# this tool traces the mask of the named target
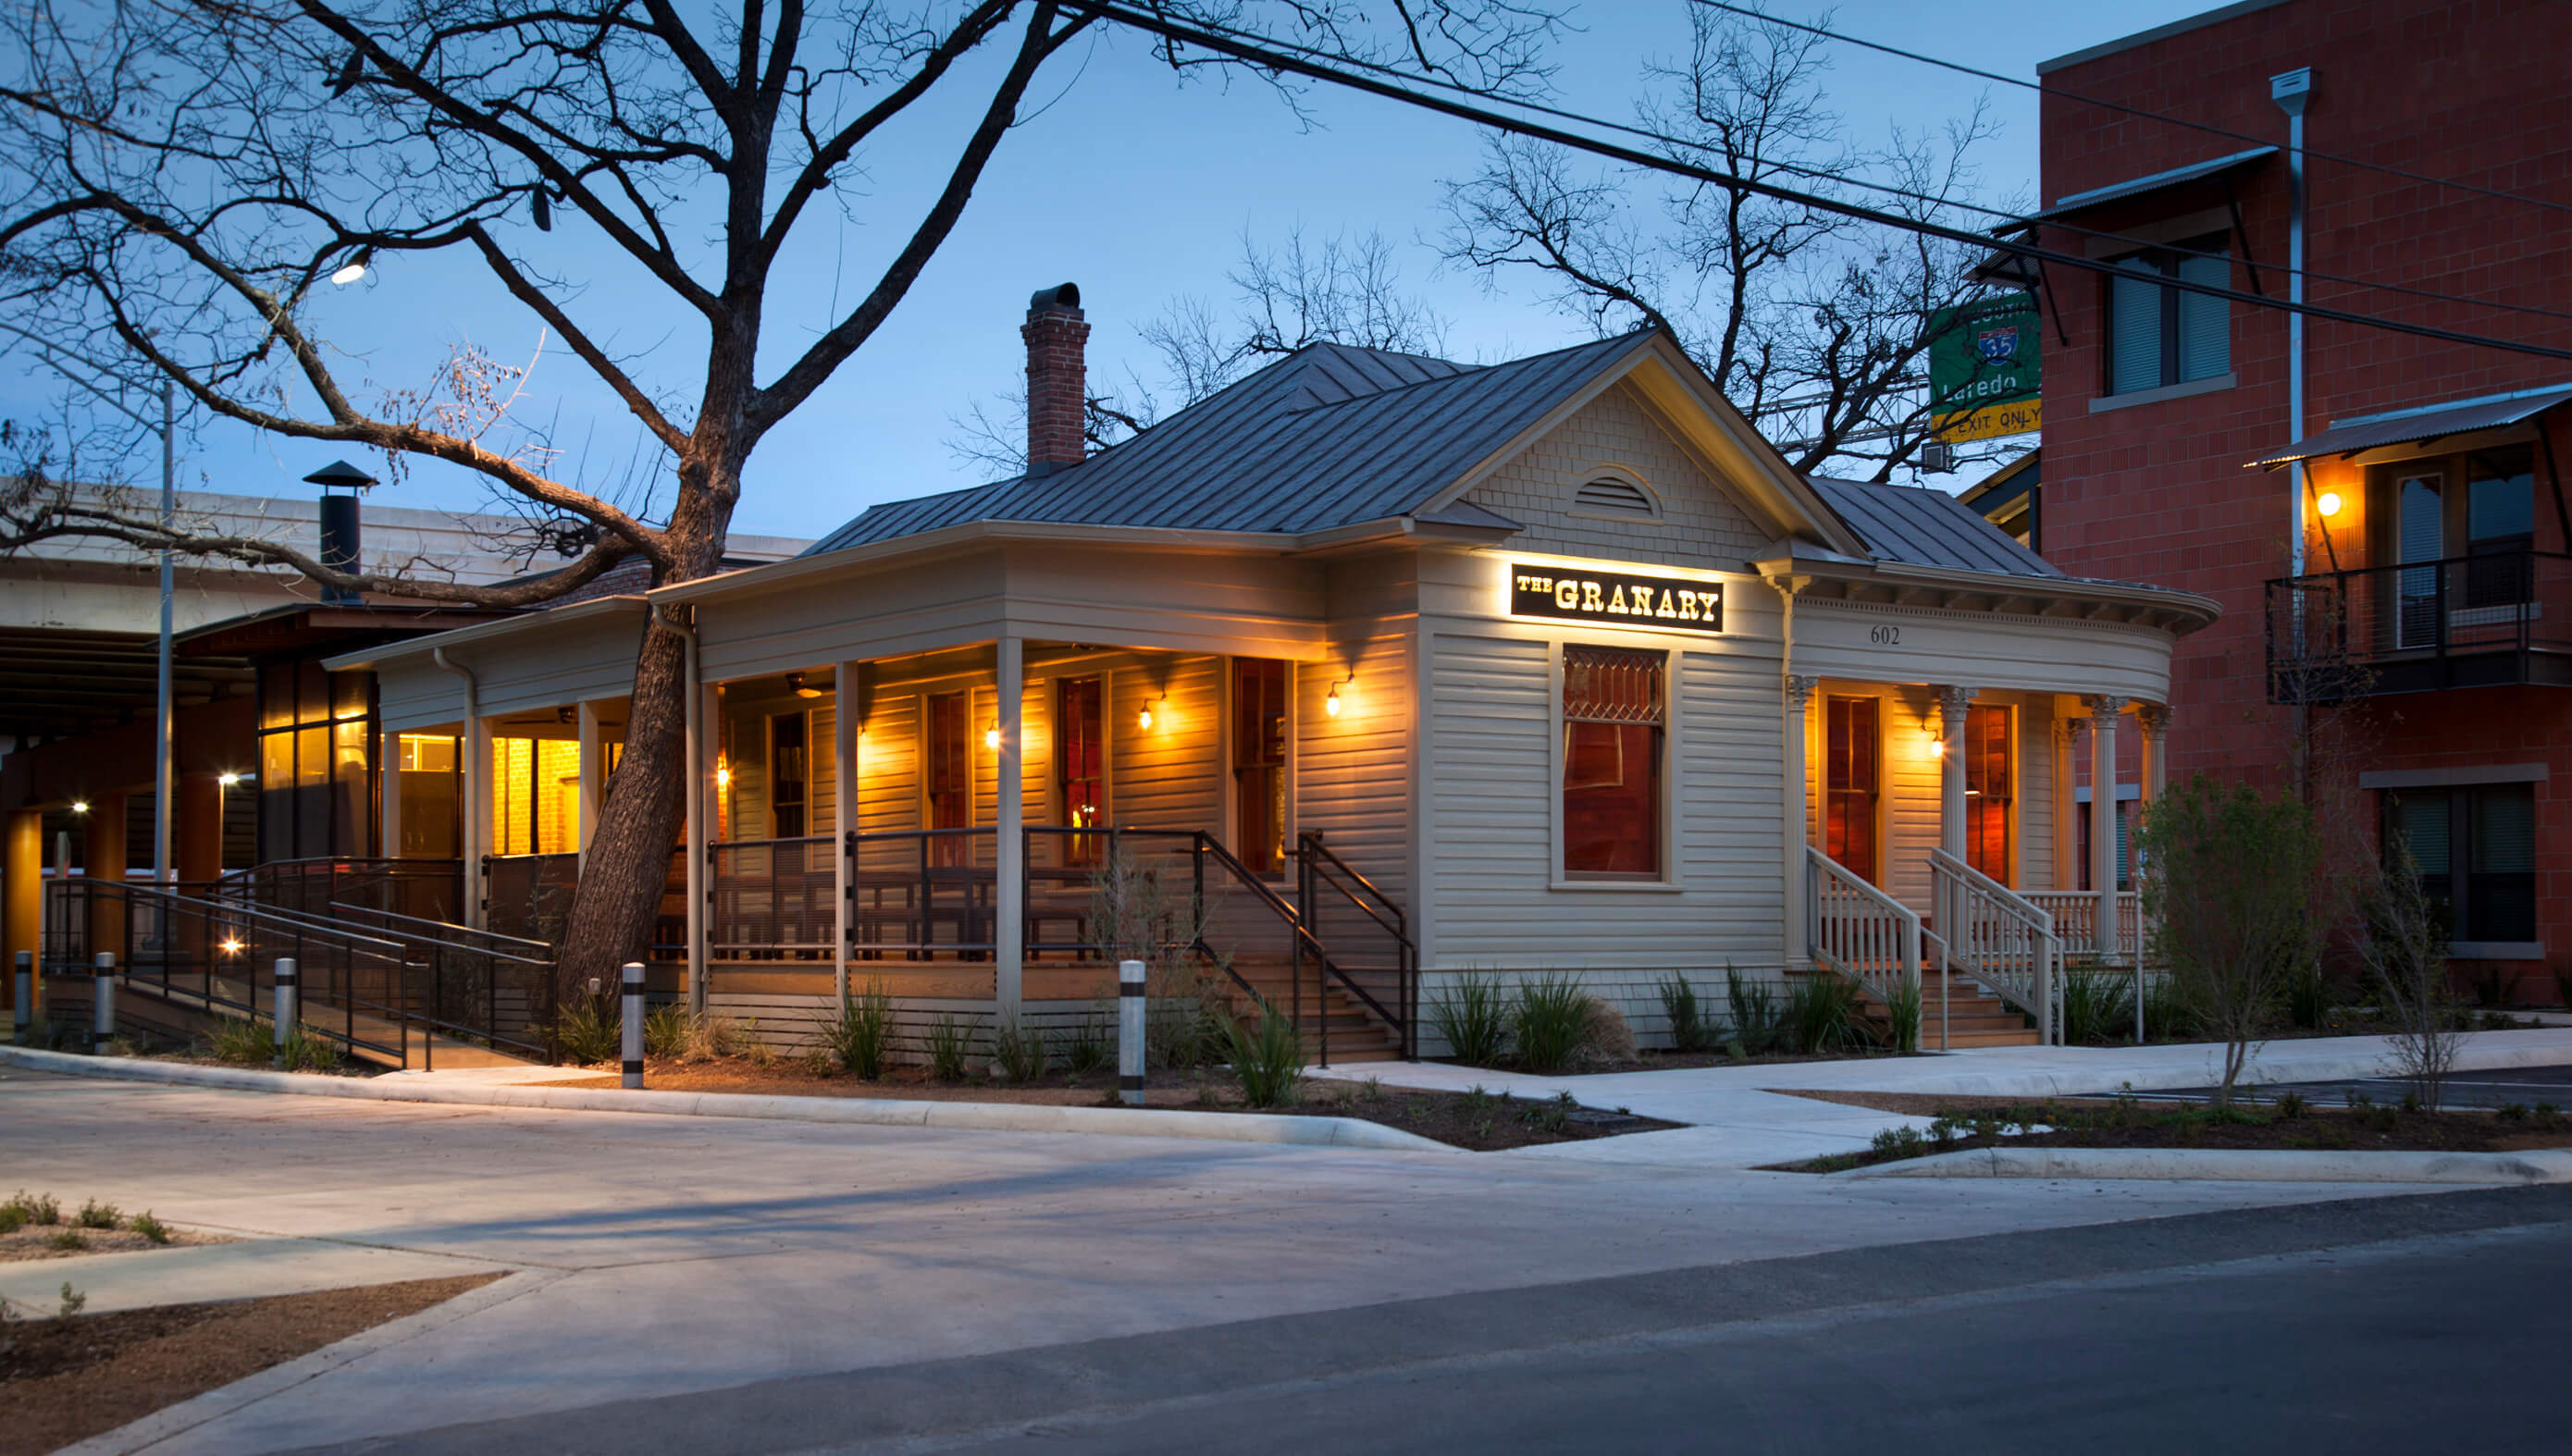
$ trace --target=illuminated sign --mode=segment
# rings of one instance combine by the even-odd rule
[[[1516,563],[1512,568],[1511,615],[1519,617],[1549,618],[1663,631],[1715,634],[1722,630],[1721,587],[1715,583],[1625,571],[1602,572],[1572,570]]]

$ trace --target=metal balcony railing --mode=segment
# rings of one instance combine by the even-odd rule
[[[2268,698],[2277,703],[2328,702],[2363,696],[2509,684],[2572,684],[2572,555],[2518,549],[2269,580],[2265,593]]]

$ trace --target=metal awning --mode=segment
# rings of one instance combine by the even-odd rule
[[[2246,467],[2272,469],[2300,460],[2329,455],[2349,455],[2384,446],[2419,442],[2446,436],[2525,423],[2548,410],[2572,400],[2572,386],[2560,386],[2441,406],[2429,406],[2332,426],[2246,462]]]
[[[2271,144],[2061,197],[2050,207],[1992,231],[1997,234],[2021,231],[2040,223],[2103,204],[2151,194],[2223,174],[2258,162],[2278,152]]]

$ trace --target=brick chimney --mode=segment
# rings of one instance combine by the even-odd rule
[[[1035,292],[1021,333],[1027,349],[1026,382],[1028,476],[1039,476],[1080,463],[1085,455],[1084,417],[1085,379],[1084,346],[1088,333],[1076,285],[1068,283]]]

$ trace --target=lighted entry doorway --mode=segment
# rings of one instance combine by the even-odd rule
[[[1823,811],[1825,852],[1846,869],[1871,883],[1879,883],[1878,822],[1881,786],[1879,703],[1873,698],[1833,697],[1826,700],[1825,782]]]

